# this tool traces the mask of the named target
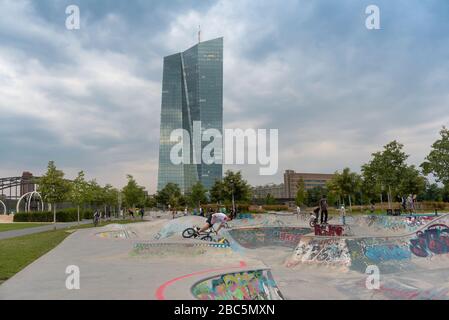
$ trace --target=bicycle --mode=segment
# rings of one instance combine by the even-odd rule
[[[217,231],[212,227],[214,226],[211,227],[207,230],[200,233],[196,230],[197,226],[192,227],[194,228],[188,228],[183,231],[182,236],[185,238],[200,237],[201,240],[213,242],[217,242],[221,244],[230,245],[229,241],[226,238],[222,237],[216,240],[211,236],[213,234],[218,235]]]
[[[312,229],[313,228],[318,224],[318,215],[316,215],[312,212],[313,213],[310,213],[309,225]]]

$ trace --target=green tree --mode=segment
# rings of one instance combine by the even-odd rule
[[[349,204],[350,208],[350,211],[352,211],[352,199],[358,191],[359,193],[360,191],[362,181],[360,176],[355,172],[351,172],[349,168],[345,168],[341,173],[337,171],[327,185],[330,192],[335,195],[344,199],[348,197]]]
[[[400,186],[408,168],[406,161],[409,156],[402,151],[403,145],[395,141],[393,141],[386,145],[385,144],[383,151],[377,152],[372,154],[372,158],[370,162],[362,166],[362,172],[364,179],[373,184],[375,190],[387,190],[389,206],[391,209],[391,202],[393,197],[397,197],[400,193]]]
[[[93,179],[88,182],[87,193],[87,198],[89,203],[96,208],[103,205],[104,203],[104,195],[102,187],[97,183],[95,179]]]
[[[424,174],[427,175],[432,174],[436,177],[437,181],[444,184],[447,189],[449,186],[449,129],[443,127],[440,132],[441,138],[436,141],[432,144],[431,150],[429,154],[421,165]]]
[[[411,194],[415,194],[417,195],[425,191],[427,181],[413,165],[405,168],[398,189],[399,194],[403,195]]]
[[[55,165],[54,161],[49,161],[46,174],[38,180],[38,190],[45,202],[50,203],[52,207],[53,211],[53,223],[56,223],[56,207],[58,203],[65,201],[68,197],[70,190],[70,183],[64,179],[64,175],[63,171],[57,169]]]
[[[134,208],[137,206],[142,206],[145,202],[145,194],[144,187],[138,185],[136,181],[133,177],[132,175],[127,175],[128,184],[122,189],[123,198],[125,205],[129,208]]]
[[[210,191],[210,194],[211,202],[216,203],[222,203],[225,199],[225,194],[223,181],[219,180],[216,180]]]
[[[370,202],[379,200],[379,196],[380,196],[382,200],[383,187],[382,186],[376,178],[377,178],[375,172],[373,172],[373,168],[369,166],[364,168],[362,175],[361,191],[362,191],[365,199]]]
[[[199,207],[207,202],[207,190],[202,184],[199,180],[198,182],[193,185],[190,193],[188,196],[188,200],[189,204],[193,207],[197,206]]]
[[[115,209],[118,204],[119,200],[119,191],[111,185],[107,183],[103,189],[103,203],[105,207],[105,214],[107,211],[107,207],[109,207],[110,212],[113,211],[115,212]]]
[[[157,203],[156,196],[152,195],[153,196],[148,196],[145,201],[145,207],[149,208],[153,208],[157,207]]]
[[[235,172],[228,170],[225,174],[223,181],[223,191],[225,200],[234,201],[233,205],[237,202],[248,202],[251,198],[251,188],[245,179],[244,180],[240,171]]]
[[[77,220],[79,225],[80,219],[80,206],[84,205],[85,203],[89,202],[89,185],[85,179],[85,175],[83,171],[79,171],[78,176],[72,181],[71,188],[69,195],[69,199],[71,203],[77,206]]]
[[[308,206],[317,206],[320,199],[325,195],[327,196],[328,192],[329,191],[325,188],[318,186],[307,190],[306,192],[307,196],[306,200]]]
[[[420,200],[429,201],[443,201],[444,197],[444,190],[435,183],[429,184],[431,183],[427,183],[426,185],[426,189],[425,190],[420,198]]]
[[[165,206],[171,205],[169,206],[175,207],[181,202],[182,198],[182,194],[180,189],[178,185],[174,183],[167,183],[165,187],[157,192],[156,197],[157,202]]]
[[[302,178],[300,178],[297,184],[297,188],[296,199],[295,198],[296,205],[302,207],[300,206],[304,205],[307,197],[307,194],[304,181]]]
[[[265,204],[268,205],[273,205],[277,204],[277,202],[276,198],[274,198],[269,192],[266,196],[265,200]]]

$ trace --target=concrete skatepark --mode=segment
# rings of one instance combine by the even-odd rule
[[[347,217],[343,236],[317,236],[308,225],[308,217],[298,217],[289,213],[244,215],[229,223],[229,229],[224,229],[223,234],[230,242],[230,246],[212,242],[182,238],[181,233],[185,228],[204,224],[205,218],[195,216],[182,216],[172,219],[169,215],[151,213],[148,221],[126,225],[112,224],[102,228],[82,229],[73,233],[57,247],[34,262],[0,286],[0,299],[179,299],[358,299],[449,299],[449,215],[383,216],[361,216]],[[66,267],[74,264],[80,269],[80,290],[66,289]],[[369,290],[366,284],[370,265],[377,267],[380,273],[380,287]],[[342,223],[335,217],[328,222],[335,225]]]

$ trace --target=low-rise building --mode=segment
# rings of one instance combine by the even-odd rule
[[[262,199],[266,198],[268,194],[277,199],[281,199],[285,198],[285,191],[284,184],[276,184],[273,183],[262,186],[259,186],[253,187],[252,192],[253,190],[253,197],[256,199]]]
[[[298,173],[293,170],[286,170],[284,174],[284,179],[285,197],[291,199],[296,197],[298,181],[299,182],[301,178],[304,182],[305,188],[307,190],[312,189],[316,187],[325,187],[327,182],[333,178],[334,174],[312,173]]]

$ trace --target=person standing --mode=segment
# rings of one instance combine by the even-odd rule
[[[188,215],[188,211],[187,207],[185,207],[184,212],[184,216],[187,216]]]
[[[328,216],[328,207],[327,198],[325,194],[320,200],[319,203],[319,205],[321,213],[321,224],[327,224]]]
[[[144,219],[144,215],[145,213],[144,208],[140,208],[139,214],[140,213],[142,221]]]
[[[298,206],[296,207],[297,219],[299,219],[301,213],[301,209],[300,206]]]
[[[340,209],[340,215],[341,213],[342,221],[343,225],[347,224],[345,222],[346,212],[345,207],[343,204]]]

